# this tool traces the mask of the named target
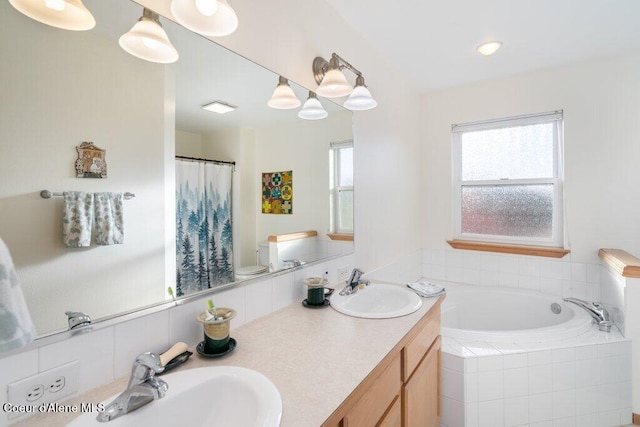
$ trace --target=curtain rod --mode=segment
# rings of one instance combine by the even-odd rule
[[[197,161],[201,161],[213,163],[218,164],[227,164],[231,165],[235,168],[236,162],[234,161],[225,161],[209,159],[204,158],[200,158],[181,156],[175,156],[176,159],[188,160]]]

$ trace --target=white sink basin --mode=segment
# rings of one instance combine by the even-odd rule
[[[416,311],[422,306],[422,301],[420,297],[412,291],[405,287],[396,285],[372,283],[363,289],[359,289],[356,293],[345,296],[341,296],[337,288],[330,298],[330,303],[333,308],[339,312],[351,316],[365,318],[390,318],[404,316]]]
[[[160,377],[169,384],[169,388],[164,398],[153,401],[137,410],[105,423],[96,421],[97,413],[85,413],[69,425],[74,426],[98,426],[105,427],[134,426],[190,426],[274,427],[279,426],[282,413],[282,402],[280,394],[274,384],[262,374],[246,368],[225,366],[198,368],[165,375]],[[107,404],[117,397],[116,394],[102,403]]]

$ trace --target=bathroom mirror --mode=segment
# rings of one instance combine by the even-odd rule
[[[320,100],[330,116],[324,120],[308,121],[297,118],[297,110],[273,110],[266,105],[279,79],[276,74],[162,17],[160,21],[181,58],[174,64],[162,65],[143,61],[121,50],[117,40],[142,16],[142,6],[128,0],[84,0],[98,23],[92,31],[78,32],[60,30],[29,19],[5,2],[0,3],[0,75],[3,82],[0,108],[3,119],[0,134],[0,235],[11,251],[39,337],[67,329],[65,311],[84,311],[96,321],[166,302],[168,286],[175,284],[175,155],[235,162],[232,192],[234,267],[257,265],[258,248],[269,236],[311,230],[318,232],[314,254],[300,261],[313,261],[351,251],[353,244],[330,240],[330,144],[352,140],[351,112],[325,99]],[[125,239],[122,245],[67,248],[62,244],[62,197],[40,198],[40,191],[134,192],[135,197],[124,201]],[[293,170],[293,213],[286,216],[261,213],[261,174]],[[108,178],[75,178],[76,147],[86,140],[105,150]],[[218,100],[237,106],[237,110],[220,116],[202,109],[201,105]],[[308,91],[292,83],[293,90],[303,103]],[[291,267],[283,263],[273,269]]]

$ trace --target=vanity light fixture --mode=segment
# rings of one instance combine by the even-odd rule
[[[368,110],[376,107],[377,103],[364,83],[364,78],[362,75],[358,75],[356,79],[356,84],[350,96],[343,105],[346,108],[353,111],[357,111]]]
[[[221,101],[216,101],[202,106],[203,109],[214,112],[220,114],[225,114],[232,111],[235,111],[238,107],[232,105]]]
[[[298,113],[298,117],[303,119],[310,120],[317,120],[326,118],[328,114],[321,104],[316,95],[313,91],[309,91],[308,99],[305,102],[302,109]]]
[[[334,52],[329,62],[319,56],[315,58],[312,65],[315,80],[319,85],[316,91],[318,95],[331,98],[335,98],[350,95],[344,104],[344,107],[352,110],[366,110],[376,107],[377,103],[374,99],[364,83],[364,78],[361,72],[354,67],[348,62]],[[342,71],[345,68],[357,75],[355,87],[352,87]]]
[[[19,11],[25,15],[39,22],[55,27],[68,30],[79,31],[89,30],[95,27],[96,22],[93,16],[90,12],[83,4],[81,0],[9,0],[10,4]]]
[[[288,83],[288,79],[281,76],[279,76],[279,82],[270,99],[267,104],[270,107],[276,109],[291,109],[299,107],[301,104],[300,100],[298,99],[292,89]]]
[[[147,61],[166,64],[176,62],[179,56],[177,51],[170,41],[166,33],[159,22],[159,15],[149,9],[143,8],[143,15],[133,27],[131,30],[120,37],[119,42],[120,46],[127,52],[137,57]]]
[[[220,37],[228,35],[234,32],[238,26],[238,17],[226,0],[172,0],[171,5],[171,11],[178,23],[195,32],[208,36]]]
[[[315,58],[313,64],[313,70],[315,79],[319,86],[316,90],[317,95],[329,98],[335,98],[349,95],[353,89],[340,69],[347,68],[354,70],[346,61],[342,61],[345,65],[341,66],[341,59],[337,54],[333,53],[329,62],[320,57]],[[358,71],[356,74],[360,74]]]
[[[476,50],[481,54],[485,56],[489,56],[494,54],[495,52],[501,48],[502,44],[502,42],[498,41],[491,41],[489,42],[483,43],[478,46]]]

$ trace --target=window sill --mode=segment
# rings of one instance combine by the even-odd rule
[[[621,275],[628,278],[640,278],[640,260],[634,256],[623,250],[615,249],[599,249],[599,257]]]
[[[570,253],[570,250],[556,247],[529,246],[521,245],[513,245],[494,243],[477,242],[473,241],[457,240],[450,240],[446,242],[452,247],[456,249],[460,249],[481,251],[524,255],[557,258],[561,258]]]
[[[353,234],[344,234],[330,233],[326,235],[332,240],[341,241],[354,241],[354,237]]]

